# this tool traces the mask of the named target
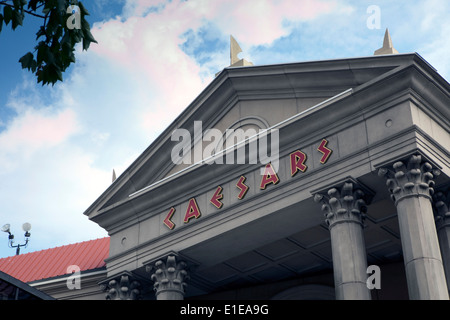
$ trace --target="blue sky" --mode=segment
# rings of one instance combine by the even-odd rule
[[[0,34],[0,226],[9,222],[19,244],[23,238],[22,222],[32,223],[31,242],[23,253],[106,236],[106,232],[85,217],[82,212],[110,185],[113,168],[119,176],[157,136],[214,78],[214,74],[229,65],[229,34],[234,35],[243,50],[240,56],[258,65],[302,61],[369,56],[382,45],[385,29],[389,28],[395,48],[401,53],[418,52],[446,79],[450,79],[449,53],[450,49],[450,2],[446,0],[415,1],[297,0],[171,0],[126,0],[96,1],[84,0],[84,4],[92,15],[88,19],[98,44],[92,44],[88,52],[76,51],[77,62],[64,75],[64,82],[51,87],[38,85],[34,76],[20,67],[18,59],[36,45],[35,36],[40,19],[26,16],[24,26],[13,32],[6,26]],[[366,11],[372,4],[380,9],[380,28],[368,28],[367,21],[372,15]],[[0,257],[14,255],[14,250],[7,248],[7,234],[0,234]]]

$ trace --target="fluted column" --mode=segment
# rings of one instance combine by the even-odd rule
[[[124,273],[106,281],[106,282],[101,284],[103,290],[107,292],[106,296],[106,300],[137,300],[140,296],[140,292],[139,287],[141,286],[140,282],[136,280],[133,276],[128,273]]]
[[[397,209],[406,274],[408,286],[409,297],[414,300],[445,299],[449,298],[447,287],[432,209],[432,198],[434,182],[433,177],[440,172],[434,169],[429,162],[422,161],[422,155],[411,155],[407,161],[396,161],[391,168],[379,168],[379,175],[387,178],[386,183]]]
[[[433,196],[433,202],[435,210],[435,220],[437,231],[438,239],[442,257],[443,264],[447,282],[447,289],[450,289],[450,187],[445,190],[441,190],[436,192]]]
[[[184,300],[185,288],[187,285],[185,281],[188,280],[187,264],[183,261],[178,261],[178,257],[174,255],[169,255],[167,258],[159,260],[152,264],[146,266],[147,271],[152,273],[151,280],[154,281],[154,289],[157,300]]]
[[[326,222],[329,227],[331,238],[332,254],[336,299],[341,300],[371,300],[371,293],[366,284],[367,278],[367,259],[363,231],[363,224],[364,214],[367,210],[365,198],[366,196],[362,190],[354,181],[347,181],[340,187],[335,187],[329,188],[327,192],[315,194],[314,199],[317,202],[322,203],[322,209],[326,218]]]

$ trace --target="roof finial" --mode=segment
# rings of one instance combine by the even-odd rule
[[[238,54],[243,51],[242,50],[237,42],[231,34],[230,36],[230,65],[231,65],[239,61]]]
[[[116,179],[116,174],[114,169],[113,168],[112,177],[112,181],[113,183]]]
[[[235,39],[231,34],[230,37],[230,67],[247,66],[251,66],[254,64],[244,59],[239,59],[237,55],[243,51]],[[218,76],[221,72],[217,72],[214,76]]]
[[[250,66],[254,64],[244,59],[238,59],[238,54],[243,51],[235,39],[231,34],[230,36],[230,66],[234,67],[235,66]]]
[[[398,52],[393,46],[391,37],[389,33],[388,28],[386,28],[386,29],[383,42],[383,47],[379,49],[374,52],[374,55],[393,54],[397,54]]]

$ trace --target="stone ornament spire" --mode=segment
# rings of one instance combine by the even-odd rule
[[[238,54],[242,52],[242,50],[241,48],[235,39],[231,34],[230,36],[230,61],[231,65],[239,61]]]
[[[166,259],[162,259],[155,262],[154,265],[148,265],[146,268],[148,272],[154,272],[151,276],[151,280],[154,281],[154,288],[157,300],[184,300],[186,282],[189,278],[187,271],[187,263],[183,261],[176,261],[179,259],[174,255],[169,255]]]
[[[231,34],[230,37],[230,67],[249,66],[253,66],[253,63],[248,61],[245,59],[240,59],[238,58],[238,54],[242,52],[242,50],[240,46],[236,40]],[[217,77],[220,73],[221,72],[218,72],[214,75]]]
[[[398,54],[398,52],[393,46],[392,40],[388,30],[386,27],[383,44],[382,48],[379,49],[374,52],[374,55],[395,54]]]
[[[242,52],[242,50],[238,43],[232,35],[230,35],[230,65],[231,67],[240,66],[251,66],[254,64],[244,59],[240,59],[238,58],[238,54]]]

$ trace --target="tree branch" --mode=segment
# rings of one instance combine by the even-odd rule
[[[43,18],[45,18],[45,16],[37,14],[32,11],[24,9],[23,10],[24,12],[36,17]],[[2,4],[6,6],[8,6],[14,8],[14,5],[10,4],[5,1],[0,1],[0,5]]]

